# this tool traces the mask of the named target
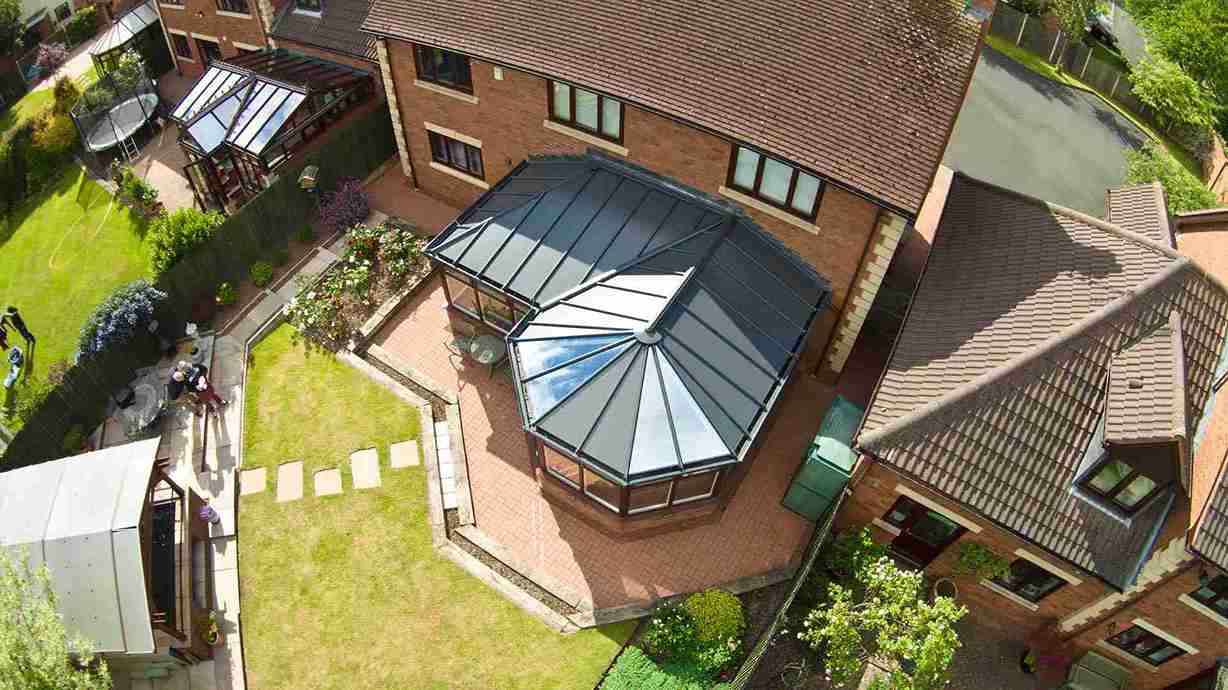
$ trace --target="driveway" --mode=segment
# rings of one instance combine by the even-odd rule
[[[965,103],[957,121],[944,160],[946,165],[976,178],[1100,217],[1104,214],[1105,189],[1123,183],[1127,152],[1138,147],[1148,138],[1144,133],[1095,95],[1051,81],[1027,69],[985,45]]]

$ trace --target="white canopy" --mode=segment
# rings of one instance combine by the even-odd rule
[[[92,642],[97,652],[153,653],[155,649],[141,549],[139,523],[145,505],[159,440],[155,438],[0,473],[0,545],[18,553],[24,546],[33,568],[46,563],[65,624]]]

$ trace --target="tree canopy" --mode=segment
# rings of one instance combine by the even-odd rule
[[[1217,106],[1218,127],[1221,133],[1228,133],[1228,3],[1223,0],[1128,0],[1127,8],[1144,29],[1149,47],[1181,67],[1188,75],[1211,93]]]
[[[22,5],[21,0],[0,0],[0,54],[16,56],[22,47],[22,39],[25,29],[22,13]]]
[[[46,565],[32,570],[26,557],[16,558],[4,548],[0,548],[0,690],[106,690],[111,688],[111,679],[104,662],[92,654],[88,644],[78,636],[67,632],[57,608]]]

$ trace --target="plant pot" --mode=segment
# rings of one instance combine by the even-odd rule
[[[953,579],[943,577],[936,580],[932,588],[932,595],[935,599],[939,596],[943,596],[954,600],[958,595],[958,588]]]

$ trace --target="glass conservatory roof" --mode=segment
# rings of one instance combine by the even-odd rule
[[[154,6],[154,0],[145,3],[134,8],[120,17],[116,21],[89,49],[89,54],[93,56],[102,55],[124,46],[143,30],[160,19]]]
[[[433,241],[426,252],[433,258],[525,300],[535,307],[507,336],[518,396],[527,428],[611,479],[626,484],[640,483],[740,460],[750,446],[796,360],[814,316],[826,305],[831,293],[825,280],[746,217],[659,177],[592,154],[584,158],[535,160],[522,164]]]
[[[246,71],[215,61],[209,65],[206,71],[196,82],[189,91],[172,110],[171,119],[181,123],[190,120],[206,107],[232,90],[247,75]]]

